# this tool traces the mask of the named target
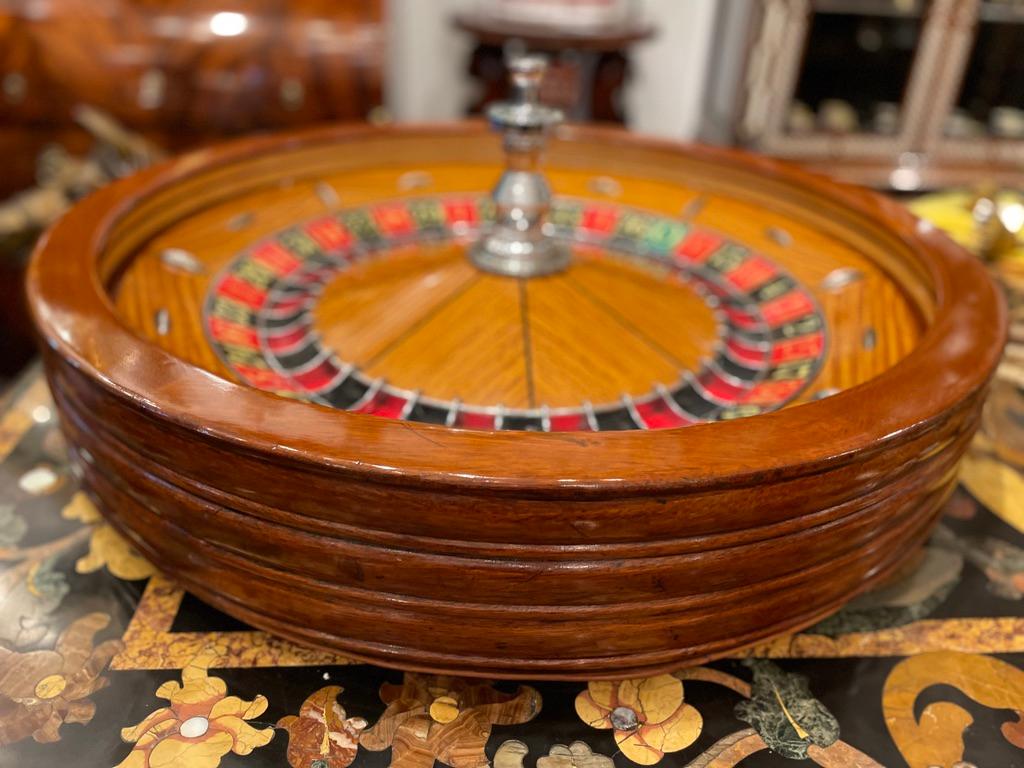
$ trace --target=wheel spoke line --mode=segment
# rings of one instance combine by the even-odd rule
[[[574,290],[604,312],[632,335],[682,372],[688,367],[673,354],[654,339],[649,336],[634,324],[619,313],[617,309],[592,292],[572,276],[566,275],[567,284]]]
[[[529,406],[532,409],[537,407],[532,350],[532,340],[530,328],[527,278],[518,278],[519,309],[520,313],[526,386]]]
[[[445,309],[466,293],[480,281],[480,274],[474,273],[468,277],[461,286],[444,299],[433,306],[401,332],[377,353],[360,365],[363,370],[367,369],[378,363],[412,335],[419,330]]]

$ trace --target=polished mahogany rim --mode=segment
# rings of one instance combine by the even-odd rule
[[[977,260],[940,233],[924,225],[897,202],[868,191],[838,184],[783,163],[742,152],[635,137],[613,129],[567,128],[561,138],[613,145],[627,143],[749,174],[751,169],[846,210],[856,219],[879,222],[911,252],[932,282],[935,313],[914,351],[880,376],[829,398],[746,419],[649,432],[595,433],[472,432],[345,412],[283,398],[234,383],[188,363],[140,338],[119,318],[101,283],[96,263],[121,220],[145,197],[197,174],[277,152],[369,138],[479,135],[482,126],[471,123],[446,126],[393,127],[339,126],[276,136],[245,139],[172,160],[105,188],[77,205],[38,243],[29,272],[28,290],[34,316],[46,343],[97,384],[155,416],[279,462],[319,466],[377,481],[516,493],[622,495],[677,490],[709,490],[809,474],[918,435],[970,401],[986,385],[1003,347],[1006,319],[1003,297]]]

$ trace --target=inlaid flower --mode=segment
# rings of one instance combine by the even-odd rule
[[[536,768],[615,768],[614,761],[608,756],[593,752],[589,745],[583,742],[577,741],[568,745],[556,744],[549,749],[548,755],[540,757],[536,760]],[[500,745],[495,754],[492,768],[524,768],[524,762],[529,750],[525,743],[517,740],[507,740]]]
[[[227,687],[222,679],[208,676],[208,668],[218,655],[214,649],[206,649],[195,657],[182,671],[182,685],[174,681],[167,681],[157,689],[156,696],[168,700],[170,704],[153,712],[137,725],[121,730],[122,739],[136,744],[117,768],[216,768],[227,753],[246,755],[269,742],[273,736],[273,728],[255,729],[247,721],[260,715],[267,708],[267,699],[260,694],[251,702],[227,694]]]
[[[114,639],[108,640],[93,648],[94,635],[108,625],[109,617],[102,613],[91,613],[75,621],[59,635],[52,650],[43,650],[21,653],[0,647],[0,745],[12,744],[31,735],[37,742],[51,742],[60,740],[59,728],[66,723],[89,723],[94,715],[96,706],[88,697],[110,682],[100,674],[121,646],[121,641]]]
[[[616,745],[629,760],[642,765],[651,765],[660,761],[666,753],[678,751],[694,743],[701,733],[703,722],[700,713],[692,706],[684,702],[684,691],[682,681],[670,675],[660,675],[655,677],[617,681],[602,681],[590,682],[587,689],[577,696],[575,704],[577,713],[584,722],[598,729],[613,729]]]
[[[485,681],[468,682],[458,678],[407,673],[401,685],[383,684],[379,695],[388,707],[373,727],[362,734],[360,745],[375,752],[392,747],[391,768],[431,768],[436,760],[453,768],[483,768],[490,765],[484,750],[493,725],[521,724],[531,720],[541,709],[541,697],[535,689],[523,685],[515,694],[502,693]]]
[[[343,689],[339,686],[326,686],[307,697],[296,716],[290,715],[280,719],[277,724],[289,734],[287,758],[291,768],[346,768],[356,757],[360,732],[368,726],[365,719],[357,717],[349,718],[337,699]]]
[[[78,520],[91,526],[89,552],[77,561],[75,566],[77,573],[91,573],[105,566],[110,573],[118,578],[126,580],[139,580],[148,578],[156,572],[155,568],[132,547],[130,543],[109,524],[103,518],[95,506],[84,493],[78,491],[61,513],[65,518]]]

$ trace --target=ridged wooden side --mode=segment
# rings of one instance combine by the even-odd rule
[[[267,630],[383,664],[475,674],[611,677],[668,668],[735,651],[750,643],[809,625],[897,567],[925,537],[955,482],[955,467],[977,425],[979,399],[973,400],[921,431],[807,478],[670,497],[637,495],[566,502],[544,497],[501,500],[521,531],[544,522],[549,533],[544,543],[504,545],[501,511],[481,517],[483,499],[437,488],[428,494],[368,488],[366,480],[280,461],[279,457],[244,453],[209,438],[192,439],[187,467],[165,461],[160,452],[173,449],[178,430],[85,379],[62,359],[51,357],[48,370],[67,436],[81,459],[86,482],[113,523],[190,590],[226,612]],[[599,538],[588,545],[585,530],[549,524],[559,514],[598,521],[615,511],[634,522],[613,541]],[[788,506],[765,518],[749,499],[752,492],[766,501],[782,495]],[[713,531],[699,513],[707,505],[734,510]],[[309,491],[290,505],[273,488],[309,482]],[[460,540],[463,515],[474,508],[475,539]],[[421,537],[406,530],[410,521],[447,537]],[[794,494],[794,482],[806,482],[813,492]],[[672,518],[671,537],[663,529],[665,516]]]

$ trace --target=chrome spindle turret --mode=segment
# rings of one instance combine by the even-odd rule
[[[512,89],[512,100],[490,105],[486,112],[491,124],[503,132],[503,143],[507,166],[492,193],[495,206],[495,224],[471,250],[470,257],[475,265],[486,271],[510,276],[527,277],[549,274],[566,268],[570,260],[569,249],[553,239],[544,231],[551,202],[551,189],[540,168],[548,131],[564,119],[561,110],[539,103],[539,90],[548,62],[541,56],[529,55],[512,58],[508,64]]]

